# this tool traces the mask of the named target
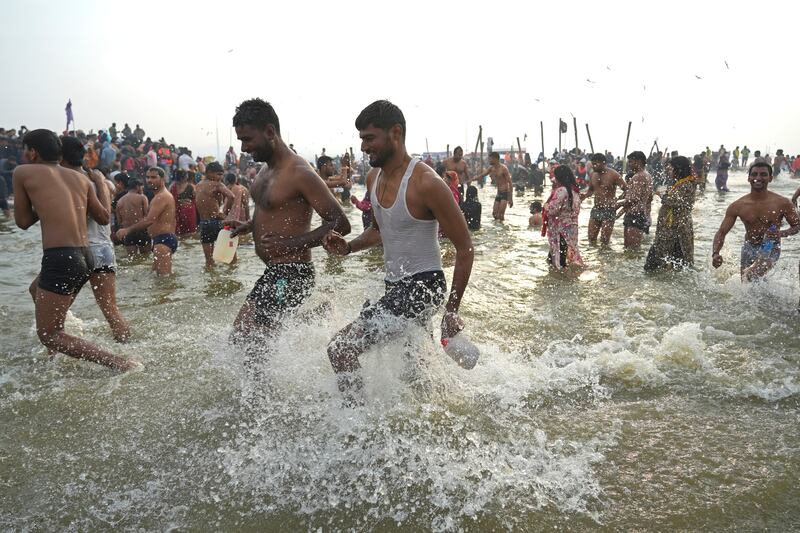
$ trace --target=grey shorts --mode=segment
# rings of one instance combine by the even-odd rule
[[[94,266],[92,273],[114,273],[116,270],[116,260],[113,245],[109,244],[96,245],[92,244],[89,248],[90,253],[94,260],[93,262]]]

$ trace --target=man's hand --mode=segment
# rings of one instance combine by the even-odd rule
[[[123,241],[128,233],[128,229],[124,228],[120,229],[116,232],[116,236],[119,241]]]
[[[252,221],[248,222],[245,222],[237,220],[224,220],[223,225],[231,228],[231,237],[241,235],[250,232],[252,229]]]
[[[464,321],[454,312],[446,312],[443,317],[441,325],[441,338],[451,338],[464,328]]]
[[[717,253],[712,255],[712,264],[714,268],[719,268],[723,263],[723,259],[719,253]]]
[[[356,197],[356,196],[351,195],[350,198],[351,203],[352,203],[355,205],[357,205],[359,201]]]
[[[352,251],[349,244],[337,231],[330,231],[323,237],[322,246],[329,254],[341,256],[347,255]]]

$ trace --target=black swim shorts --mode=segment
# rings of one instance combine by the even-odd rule
[[[632,227],[640,230],[645,233],[649,233],[649,229],[650,225],[648,220],[645,214],[641,213],[626,213],[624,217],[623,222],[624,227]]]
[[[201,243],[205,244],[214,243],[217,238],[219,233],[223,228],[223,220],[209,219],[199,221],[200,234],[201,238]]]
[[[616,218],[616,209],[613,207],[592,207],[590,214],[590,219],[601,222],[606,221],[614,221]]]
[[[166,233],[158,235],[153,238],[153,246],[159,245],[163,245],[168,247],[173,255],[178,247],[178,240],[176,235],[171,233]]]
[[[128,233],[123,240],[123,244],[128,247],[135,246],[140,248],[149,247],[151,244],[151,239],[147,231],[148,230],[142,230],[132,233]]]
[[[279,264],[267,264],[264,273],[257,281],[253,289],[246,299],[255,305],[254,318],[255,322],[261,325],[270,325],[281,314],[301,305],[310,294],[315,282],[315,271],[312,263],[283,263]]]
[[[58,247],[44,249],[38,283],[38,288],[61,295],[76,295],[89,278],[94,265],[92,255],[88,247]]]
[[[495,198],[496,203],[497,202],[502,201],[508,201],[509,197],[509,192],[505,191],[507,192],[498,192]]]

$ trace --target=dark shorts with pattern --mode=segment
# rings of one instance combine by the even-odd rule
[[[498,192],[495,198],[495,202],[506,201],[508,201],[509,197],[509,192],[505,191],[507,192]]]
[[[590,219],[600,222],[609,221],[614,221],[616,218],[616,209],[613,207],[592,207],[590,214]]]
[[[278,316],[301,305],[310,294],[315,284],[315,271],[312,263],[283,263],[281,264],[268,264],[263,274],[257,281],[253,289],[247,297],[247,301],[251,302],[254,306],[253,317],[256,323],[262,325],[271,325]]]
[[[649,229],[650,225],[646,215],[642,213],[637,214],[633,213],[626,213],[624,217],[623,222],[624,227],[632,227],[637,229],[645,233],[649,233]]]
[[[94,260],[89,247],[56,247],[44,249],[41,264],[41,270],[38,281],[38,288],[61,295],[73,295],[78,293],[84,284],[88,281],[94,265]]]
[[[444,300],[447,287],[443,271],[439,270],[415,274],[395,282],[385,281],[386,292],[376,303],[366,303],[356,322],[364,333],[364,340],[371,344],[404,332],[411,322],[424,326]]]
[[[201,243],[205,244],[214,243],[217,238],[219,233],[223,228],[223,221],[215,219],[199,220]]]

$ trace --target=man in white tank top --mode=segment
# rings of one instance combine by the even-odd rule
[[[360,402],[361,377],[356,373],[360,367],[358,357],[373,345],[400,335],[413,323],[425,324],[445,299],[446,287],[438,241],[439,226],[456,247],[456,260],[452,284],[441,326],[441,337],[452,337],[464,327],[457,313],[472,269],[473,248],[466,222],[448,186],[430,167],[408,155],[405,145],[405,119],[400,109],[390,102],[383,100],[372,103],[361,112],[355,123],[362,141],[361,149],[368,154],[372,168],[367,177],[367,186],[373,209],[373,224],[356,238],[349,242],[332,230],[322,243],[329,254],[346,255],[383,243],[386,270],[386,294],[377,302],[364,308],[358,318],[336,334],[329,344],[327,351],[346,401],[351,404]]]

